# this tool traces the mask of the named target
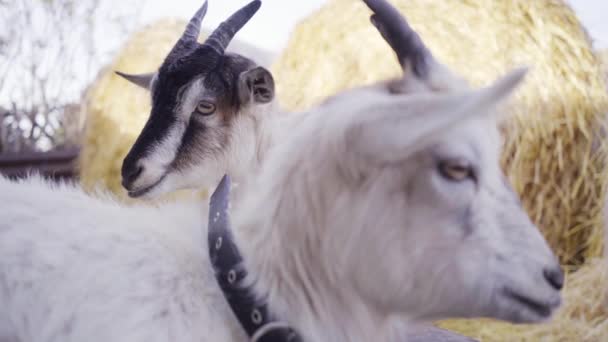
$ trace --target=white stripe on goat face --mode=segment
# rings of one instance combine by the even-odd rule
[[[211,96],[204,86],[204,77],[200,77],[179,90],[178,94],[179,102],[175,111],[171,114],[175,116],[176,120],[168,130],[167,135],[151,146],[151,150],[145,157],[140,160],[140,165],[144,166],[145,173],[137,181],[138,184],[150,184],[162,181],[162,179],[167,173],[169,168],[175,159],[178,151],[182,143],[182,140],[192,115],[197,105],[200,100]],[[208,121],[210,126],[217,126],[221,124],[219,116],[209,116]]]

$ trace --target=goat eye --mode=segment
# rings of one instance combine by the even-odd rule
[[[461,182],[462,181],[473,178],[473,172],[471,166],[463,162],[459,161],[444,161],[440,162],[438,166],[439,172],[443,177],[451,181]]]
[[[196,112],[203,115],[210,115],[214,113],[216,109],[216,107],[213,103],[206,101],[202,101],[200,102],[199,102],[196,108]]]

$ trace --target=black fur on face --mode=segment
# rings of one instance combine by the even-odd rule
[[[181,59],[179,64],[164,65],[160,68],[152,90],[152,107],[150,115],[142,131],[122,164],[134,163],[153,152],[153,147],[162,142],[167,136],[172,128],[177,122],[186,89],[193,83],[202,79],[206,97],[213,100],[217,107],[215,115],[221,116],[221,120],[224,125],[229,125],[232,118],[244,104],[239,102],[237,90],[240,74],[256,66],[254,62],[247,58],[234,54],[219,56],[212,50],[201,49],[195,53]],[[193,115],[189,121],[171,169],[176,169],[189,164],[189,155],[204,155],[215,152],[219,147],[205,142],[210,136],[204,123]],[[222,137],[217,135],[218,131],[214,137],[222,138],[223,147],[227,142],[227,136]]]
[[[249,103],[241,103],[237,92],[239,77],[242,73],[256,66],[254,62],[244,57],[234,54],[226,54],[216,68],[210,71],[205,77],[203,83],[207,96],[214,99],[217,107],[216,112],[221,126],[215,127],[208,125],[196,115],[191,116],[173,162],[168,171],[180,170],[196,164],[210,155],[218,156],[229,143],[228,129],[241,108]]]

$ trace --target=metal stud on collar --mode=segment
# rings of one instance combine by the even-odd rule
[[[232,269],[228,272],[227,279],[230,284],[234,284],[234,283],[236,280],[236,271],[233,269]]]
[[[262,322],[262,316],[261,312],[257,309],[254,309],[251,314],[251,318],[252,322],[258,325]]]

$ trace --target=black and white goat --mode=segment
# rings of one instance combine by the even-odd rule
[[[263,137],[270,131],[279,131],[266,126],[278,120],[265,120],[279,112],[274,102],[274,83],[271,73],[251,60],[238,54],[225,52],[230,41],[260,7],[260,1],[253,1],[232,16],[211,33],[203,45],[197,42],[201,22],[207,10],[207,2],[192,18],[184,33],[156,72],[141,75],[119,74],[134,83],[150,90],[152,99],[152,109],[148,120],[138,138],[123,162],[122,169],[123,185],[132,197],[153,196],[178,189],[203,185],[210,186],[217,184],[227,168],[235,179],[243,179],[258,168],[260,160],[259,152],[266,149]]]
[[[391,329],[408,321],[483,316],[518,322],[535,322],[547,319],[559,304],[562,274],[555,257],[524,211],[499,168],[500,143],[495,107],[512,93],[525,74],[517,69],[486,88],[451,87],[452,77],[443,70],[400,16],[383,1],[366,0],[375,13],[373,21],[397,53],[406,74],[401,80],[343,91],[297,119],[299,123],[272,148],[268,149],[257,178],[242,192],[238,211],[232,212],[234,243],[241,251],[252,291],[307,341],[352,341],[389,340],[406,329]],[[207,218],[200,205],[192,202],[147,206],[123,206],[109,199],[89,197],[76,187],[50,185],[36,178],[18,182],[0,179],[0,303],[0,322],[20,341],[85,341],[238,341],[246,339],[216,282],[207,252],[208,246],[205,229]],[[189,117],[185,125],[158,127],[174,132],[187,131],[198,117]],[[193,168],[167,158],[173,169]],[[158,113],[164,100],[155,100],[151,118]],[[176,136],[159,134],[158,147]],[[152,82],[153,94],[159,94],[160,77]],[[202,113],[220,105],[200,106],[196,106]],[[167,155],[178,156],[177,150],[163,149]],[[134,186],[135,195],[150,186]],[[145,126],[154,134],[155,122]],[[180,87],[186,93],[191,86]]]

